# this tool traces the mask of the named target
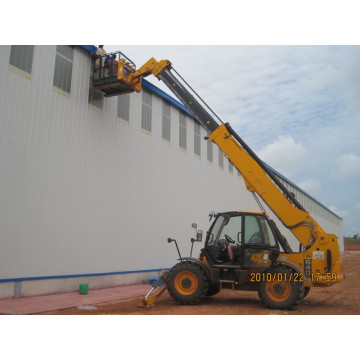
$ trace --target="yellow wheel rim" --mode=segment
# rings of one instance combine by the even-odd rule
[[[182,295],[191,295],[197,290],[198,286],[198,280],[197,278],[192,272],[188,271],[180,271],[176,276],[174,282],[175,288],[178,293]]]
[[[282,302],[286,300],[287,300],[291,293],[291,286],[290,282],[267,282],[265,287],[266,289],[267,294],[270,299],[276,302]]]

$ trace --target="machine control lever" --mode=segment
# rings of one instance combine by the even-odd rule
[[[168,243],[175,242],[176,247],[179,255],[180,261],[182,261],[182,259],[179,249],[179,247],[178,247],[176,239],[173,239],[169,238],[167,239]]]

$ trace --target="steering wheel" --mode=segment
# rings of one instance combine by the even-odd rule
[[[258,243],[257,239],[258,241],[258,238],[261,242],[261,238],[260,231],[259,231],[255,233],[249,238],[248,242],[249,244],[252,243]]]
[[[231,243],[231,244],[235,244],[235,241],[229,236],[225,234],[224,235],[224,236],[226,240],[225,244],[226,246]]]

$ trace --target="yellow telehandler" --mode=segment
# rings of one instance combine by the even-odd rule
[[[142,79],[149,75],[153,75],[163,82],[194,116],[197,120],[209,133],[207,138],[219,147],[244,178],[246,189],[252,193],[263,211],[233,211],[211,214],[213,221],[206,234],[205,245],[198,258],[180,256],[180,261],[169,270],[164,272],[148,294],[141,301],[140,306],[152,306],[156,300],[166,289],[175,300],[183,304],[192,304],[198,301],[204,296],[214,295],[222,289],[249,290],[257,290],[261,300],[266,306],[277,309],[293,308],[306,296],[311,287],[327,286],[343,281],[344,277],[341,273],[341,264],[339,247],[336,235],[326,233],[317,222],[303,207],[294,196],[282,183],[271,168],[259,159],[256,155],[228,123],[224,123],[202,100],[189,85],[175,70],[169,60],[156,61],[153,57],[138,69],[124,54],[117,52],[119,59],[115,76],[93,79],[93,89],[103,91],[106,96],[118,95],[135,91],[140,93]],[[301,245],[299,252],[294,252],[278,229],[274,221],[270,219],[258,198],[259,196],[286,228],[290,230]],[[202,232],[198,231],[195,241],[202,241]],[[167,239],[177,245],[176,239]],[[197,99],[204,103],[208,110],[200,103]]]

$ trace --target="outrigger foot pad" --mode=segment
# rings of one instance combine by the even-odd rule
[[[160,275],[158,279],[156,280],[151,289],[147,295],[141,299],[141,302],[136,306],[139,307],[152,307],[154,306],[156,301],[165,291],[167,287],[166,284],[166,280],[168,276],[169,272],[170,271],[167,271],[163,270]],[[164,284],[160,286],[161,282],[162,283]]]

